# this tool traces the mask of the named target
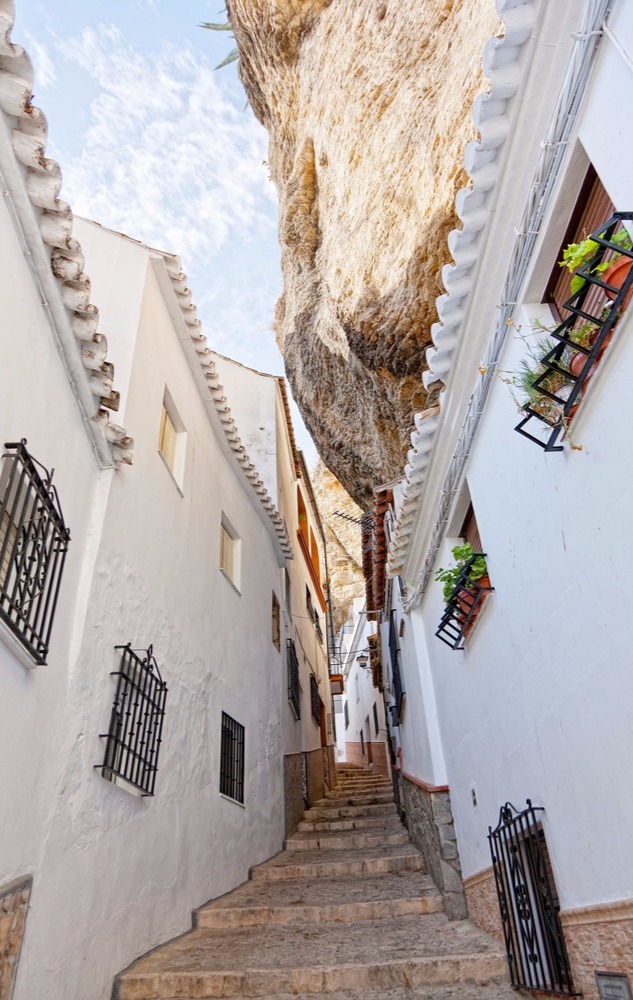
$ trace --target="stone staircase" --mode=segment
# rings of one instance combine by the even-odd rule
[[[209,1000],[216,997],[251,998],[266,1000],[327,996],[329,1000],[509,1000],[517,995],[508,988],[505,957],[498,944],[468,921],[449,922],[443,912],[442,899],[425,868],[422,854],[411,844],[397,814],[389,781],[357,766],[347,765],[338,768],[339,785],[309,810],[281,854],[252,870],[250,881],[194,912],[194,929],[138,960],[115,980],[114,1000]]]

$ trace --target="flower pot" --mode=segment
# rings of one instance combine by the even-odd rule
[[[633,263],[633,259],[625,255],[621,255],[613,261],[605,271],[602,276],[604,283],[612,286],[619,291],[630,272]],[[622,309],[627,306],[633,295],[633,284],[628,292],[622,304]],[[609,299],[614,300],[617,295],[617,291],[611,291],[605,288],[605,293]]]
[[[569,365],[569,369],[572,375],[576,377],[580,376],[586,362],[588,356],[578,350],[572,356]]]
[[[460,609],[465,617],[471,612],[474,602],[479,595],[474,595],[464,590],[460,590],[458,597]],[[472,617],[466,626],[463,638],[467,637],[473,627],[479,613],[483,604],[483,599],[480,600]],[[488,574],[484,574],[478,580],[474,582],[484,589],[490,587],[490,579]]]

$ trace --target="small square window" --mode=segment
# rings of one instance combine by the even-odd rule
[[[161,416],[158,441],[158,451],[181,491],[183,486],[186,448],[186,431],[167,389],[165,389],[161,411]]]
[[[241,542],[237,534],[226,517],[222,515],[220,534],[220,569],[239,592],[240,585],[240,554]]]
[[[272,598],[272,640],[273,644],[278,651],[280,651],[281,640],[280,631],[280,606],[279,601],[273,591]]]

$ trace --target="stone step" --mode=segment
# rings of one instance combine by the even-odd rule
[[[183,1000],[244,995],[250,997],[279,996],[285,993],[330,994],[338,990],[352,990],[366,997],[367,991],[400,987],[427,987],[463,983],[503,982],[507,976],[505,955],[498,944],[467,921],[449,923],[443,913],[362,922],[362,933],[350,935],[349,924],[336,922],[304,926],[264,926],[219,930],[198,928],[143,957],[118,978],[115,995],[121,1000]]]
[[[336,851],[354,848],[365,848],[402,845],[409,843],[408,833],[402,827],[396,831],[360,831],[324,832],[320,833],[302,832],[294,834],[286,841],[285,846],[289,851],[304,851],[309,850]]]
[[[392,792],[378,792],[376,793],[365,793],[361,794],[351,793],[326,793],[326,797],[315,801],[314,805],[320,808],[329,806],[333,808],[345,805],[366,805],[390,803],[394,803],[394,797]]]
[[[395,803],[379,803],[361,806],[339,806],[329,801],[323,806],[314,806],[304,814],[306,820],[311,821],[315,819],[343,819],[378,816],[397,815],[397,808]]]
[[[412,989],[406,987],[375,991],[336,991],[325,994],[321,993],[278,994],[259,997],[259,1000],[314,1000],[315,996],[327,995],[329,1000],[519,1000],[519,994],[506,985],[492,984],[485,986],[478,986],[470,984],[461,984],[454,986],[435,986]],[[243,995],[232,998],[234,1000],[250,1000]]]
[[[324,798],[329,799],[339,799],[351,797],[376,797],[385,800],[393,799],[394,795],[393,790],[390,786],[386,788],[366,789],[336,789],[325,792]]]
[[[369,792],[381,790],[384,791],[393,791],[393,787],[390,782],[370,782],[339,782],[332,790],[346,793],[351,791],[356,792]]]
[[[370,816],[362,816],[355,818],[347,818],[312,820],[304,820],[299,823],[298,832],[333,831],[383,829],[393,831],[402,830],[402,823],[395,812]]]
[[[337,852],[331,857],[325,857],[320,850],[283,852],[274,858],[255,868],[251,872],[253,880],[276,881],[296,878],[307,879],[355,875],[374,875],[404,871],[425,871],[423,855],[411,843],[401,846],[343,850]]]
[[[430,876],[416,872],[403,872],[378,876],[326,878],[270,882],[252,881],[245,883],[229,894],[207,904],[194,913],[194,926],[220,929],[268,924],[285,925],[299,924],[303,925],[335,921],[352,922],[442,911],[442,898]]]

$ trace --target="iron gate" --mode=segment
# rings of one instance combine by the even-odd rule
[[[501,808],[498,825],[494,830],[489,827],[489,841],[512,985],[519,989],[548,992],[566,996],[578,996],[573,986],[570,967],[559,917],[559,905],[542,828],[536,814],[544,812],[541,807],[534,807],[528,798],[527,808],[519,813],[509,801]]]

